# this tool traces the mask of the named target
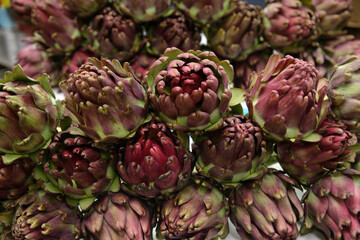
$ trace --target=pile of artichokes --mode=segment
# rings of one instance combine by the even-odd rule
[[[352,12],[352,1],[318,0],[267,0],[263,8],[241,0],[200,1],[176,0],[147,1],[121,0],[12,0],[12,8],[22,30],[32,36],[27,38],[30,43],[19,52],[17,65],[0,79],[0,240],[40,239],[59,240],[155,239],[176,239],[225,239],[229,234],[229,223],[233,224],[241,239],[291,240],[315,230],[325,239],[360,240],[360,77],[360,40],[348,33],[347,22]]]

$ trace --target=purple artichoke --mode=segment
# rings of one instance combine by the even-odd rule
[[[60,2],[51,0],[38,0],[32,11],[32,21],[37,29],[37,34],[35,35],[35,39],[49,47],[48,51],[52,54],[60,54],[69,53],[75,50],[80,43],[81,39],[81,33],[77,27],[76,20],[73,15],[73,14],[66,10]]]
[[[302,142],[294,143],[285,141],[277,144],[277,150],[280,164],[287,173],[302,184],[305,185],[310,185],[320,178],[329,171],[353,162],[355,157],[356,153],[348,148],[356,144],[357,140],[355,135],[346,130],[346,126],[340,122],[335,122],[328,119],[322,123],[317,131],[321,136],[320,140],[316,142]]]
[[[355,37],[356,36],[350,35],[340,35],[342,36],[338,36],[336,39],[329,41],[325,42],[323,48],[327,51],[329,55],[334,61],[338,63],[342,61],[344,57],[345,58],[351,55],[355,55],[360,56],[360,40]]]
[[[83,48],[76,51],[67,59],[65,61],[63,64],[62,69],[62,73],[64,74],[65,78],[69,78],[71,74],[77,71],[81,66],[82,65],[88,62],[88,58],[93,57],[95,57],[95,53],[92,52]]]
[[[81,66],[78,71],[72,74],[69,79],[60,83],[60,88],[65,95],[65,105],[76,125],[88,136],[98,142],[116,142],[123,138],[128,138],[132,136],[140,125],[142,125],[147,117],[147,99],[145,91],[127,63],[122,67],[118,60],[111,61],[106,59],[99,60],[95,58],[91,58],[88,63]]]
[[[93,15],[102,9],[108,1],[109,0],[62,0],[63,4],[68,7],[71,11],[75,12],[79,17],[87,18]]]
[[[301,233],[304,234],[308,233],[314,227],[322,231],[325,235],[327,239],[342,240],[356,240],[360,239],[360,177],[360,172],[353,169],[348,169],[341,172],[336,172],[323,178],[318,181],[308,190],[304,196],[305,212],[305,218],[301,229]]]
[[[261,179],[243,182],[243,184],[234,189],[230,196],[230,218],[242,239],[246,239],[261,240],[265,239],[274,240],[284,240],[297,239],[299,232],[296,225],[297,221],[303,217],[304,212],[300,201],[297,197],[294,189],[297,185],[294,181],[285,175],[270,168],[269,170]]]
[[[145,77],[147,73],[151,68],[153,64],[157,59],[157,57],[155,57],[146,53],[140,53],[136,55],[131,59],[131,66],[135,74],[141,81],[141,82],[145,82]]]
[[[213,24],[207,25],[206,34],[210,48],[220,57],[237,61],[244,60],[254,51],[266,48],[267,44],[259,42],[262,33],[261,20],[261,8],[257,6],[251,5],[244,1],[237,1],[235,9],[230,15]]]
[[[261,129],[252,123],[251,120],[246,119],[242,116],[235,115],[224,119],[223,125],[217,130],[205,133],[197,144],[198,148],[198,154],[196,163],[196,167],[199,173],[200,174],[216,180],[225,185],[237,185],[241,181],[255,177],[266,170],[260,166],[264,159],[266,150],[266,142],[264,141]]]
[[[31,12],[34,7],[36,4],[36,0],[12,0],[11,3],[11,9],[14,14],[15,18],[20,29],[28,35],[33,35],[34,32],[36,28],[35,27],[31,22]]]
[[[141,48],[141,39],[142,33],[140,28],[131,20],[126,18],[118,13],[110,7],[106,7],[93,18],[91,22],[84,30],[88,43],[88,48],[99,55],[110,58],[116,58],[121,61],[129,59]]]
[[[174,11],[171,7],[171,0],[149,0],[145,1],[133,0],[114,0],[114,6],[120,13],[129,17],[133,18],[134,21],[138,23],[147,22],[153,21],[158,19],[161,17],[166,17]]]
[[[280,59],[280,55],[273,55],[270,58],[264,70],[258,76],[256,73],[252,74],[250,92],[248,103],[249,111],[253,118],[267,135],[270,138],[276,141],[288,140],[297,141],[307,138],[312,138],[312,134],[316,129],[326,115],[330,103],[325,97],[327,89],[327,83],[326,79],[319,80],[318,72],[313,65],[299,59],[289,56]]]
[[[156,23],[149,25],[147,30],[147,34],[149,46],[148,50],[151,54],[159,56],[163,54],[165,50],[169,47],[174,47],[178,48],[183,51],[195,50],[199,50],[200,37],[200,33],[198,29],[189,21],[185,19],[184,15],[179,12],[177,12],[172,15]]]
[[[121,192],[106,195],[95,204],[93,210],[82,222],[82,233],[90,240],[124,239],[125,240],[148,240],[152,239],[152,217],[150,209],[150,206],[143,201],[134,197],[129,196]]]
[[[270,3],[266,4],[263,10],[264,17],[263,22],[265,28],[264,33],[266,40],[275,48],[280,48],[288,52],[298,52],[303,50],[305,46],[312,42],[318,36],[317,23],[318,19],[313,11],[302,5],[301,0],[280,0],[278,1],[270,1]]]
[[[228,212],[229,212],[227,199],[225,197],[219,190],[201,178],[195,178],[192,183],[188,185],[183,189],[158,205],[158,214],[159,222],[157,228],[157,238],[174,239],[224,239],[228,234]]]
[[[175,133],[171,132],[164,123],[156,123],[152,122],[145,125],[139,129],[135,137],[128,141],[123,156],[118,155],[118,171],[122,179],[128,184],[130,188],[138,194],[147,197],[157,197],[160,195],[167,196],[172,193],[181,189],[189,182],[192,169],[192,156],[185,148],[180,140]]]
[[[67,206],[60,197],[51,196],[40,190],[36,190],[28,193],[20,199],[13,219],[12,230],[12,234],[15,239],[32,239],[61,240],[80,239],[80,229],[81,225],[79,217],[77,215],[76,209],[72,209]]]
[[[147,75],[148,92],[150,100],[155,110],[162,120],[167,123],[170,128],[174,130],[187,131],[210,130],[220,126],[222,122],[222,117],[226,114],[231,96],[228,84],[233,78],[233,71],[232,67],[228,61],[220,61],[213,52],[190,51],[185,53],[178,49],[174,48],[169,48],[162,57],[157,60]]]

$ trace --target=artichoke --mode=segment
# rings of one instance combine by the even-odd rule
[[[343,29],[351,15],[352,7],[352,0],[311,0],[311,2],[319,19],[320,35],[326,37],[337,35],[344,33]]]
[[[131,66],[136,76],[143,82],[145,81],[145,77],[147,73],[151,68],[153,63],[157,60],[157,57],[155,57],[146,53],[143,52],[136,55],[131,59]]]
[[[71,11],[75,12],[79,17],[87,18],[101,10],[105,5],[108,1],[109,0],[62,0],[63,4],[68,7]]]
[[[205,32],[210,48],[219,56],[223,58],[240,61],[246,59],[248,55],[255,51],[266,47],[268,45],[260,43],[260,38],[262,33],[261,22],[261,8],[258,6],[251,5],[244,1],[237,1],[235,10],[228,16],[211,25],[209,24]]]
[[[95,204],[92,212],[82,221],[82,233],[90,240],[104,240],[111,239],[148,240],[152,239],[152,215],[150,206],[143,201],[134,197],[129,196],[121,192],[106,195]]]
[[[15,18],[20,30],[24,32],[29,35],[33,35],[34,30],[35,32],[35,27],[31,22],[31,12],[35,5],[36,0],[12,0],[11,3],[11,9],[14,14]]]
[[[332,71],[329,75],[329,88],[328,95],[332,102],[331,109],[334,114],[335,114],[336,118],[343,121],[356,132],[360,133],[360,65],[360,57],[353,56],[349,56],[337,65],[335,65]]]
[[[119,179],[116,173],[115,166],[108,153],[95,147],[93,141],[81,136],[74,136],[66,132],[59,132],[54,138],[48,149],[49,153],[43,153],[41,157],[45,160],[50,159],[44,165],[44,170],[47,175],[46,177],[40,176],[45,182],[45,190],[54,193],[62,193],[69,198],[79,200],[81,209],[86,209],[94,201],[96,196],[109,190],[118,189],[119,183]]]
[[[161,17],[165,17],[171,14],[174,11],[171,7],[171,0],[149,0],[145,1],[133,0],[115,0],[114,5],[115,9],[119,11],[122,14],[132,18],[137,23],[153,21],[158,19]]]
[[[305,46],[312,42],[317,37],[318,33],[317,24],[318,20],[314,12],[308,8],[302,5],[301,0],[280,0],[278,1],[271,1],[264,6],[263,13],[264,17],[263,22],[265,28],[264,33],[266,40],[275,48],[279,48],[282,50],[289,52],[298,52],[303,50]]]
[[[82,65],[86,63],[87,63],[89,57],[95,57],[95,53],[92,52],[83,48],[81,48],[73,53],[71,56],[72,57],[67,58],[63,64],[62,68],[62,72],[64,75],[64,76],[66,79],[70,77],[70,73],[71,74],[77,71],[80,67]]]
[[[298,141],[302,139],[312,139],[313,133],[326,115],[330,103],[326,97],[327,85],[326,79],[319,80],[318,72],[313,65],[289,55],[281,59],[279,55],[272,55],[265,68],[258,76],[255,72],[251,77],[251,81],[250,92],[248,100],[248,106],[250,113],[255,121],[259,124],[263,131],[268,134],[267,137],[279,142],[283,140],[287,140]]]
[[[336,172],[323,178],[318,181],[308,190],[304,196],[305,216],[304,222],[301,229],[301,233],[304,234],[309,233],[314,226],[326,235],[327,239],[336,240],[348,239],[351,240],[358,240],[360,237],[360,183],[360,172],[353,169],[348,169],[341,172]]]
[[[35,39],[49,47],[49,53],[58,55],[59,54],[69,53],[75,50],[77,46],[79,46],[81,39],[81,35],[80,31],[77,27],[76,18],[75,20],[72,13],[67,10],[63,6],[60,2],[52,0],[38,0],[32,11],[32,21],[34,25],[37,29],[37,34],[35,35]]]
[[[277,152],[279,157],[279,161],[284,170],[292,177],[304,185],[310,185],[320,178],[329,171],[339,167],[347,166],[354,161],[356,153],[349,148],[357,143],[357,139],[355,135],[346,130],[346,126],[340,122],[335,122],[327,118],[320,126],[317,132],[321,135],[321,139],[317,142],[298,142],[300,143],[284,142],[278,143],[277,148]]]
[[[30,157],[36,161],[36,153],[43,148],[45,148],[55,133],[60,119],[62,116],[62,107],[59,102],[55,102],[55,97],[49,85],[49,77],[45,74],[38,78],[34,79],[27,77],[20,66],[21,65],[17,65],[12,72],[5,73],[4,80],[0,80],[0,113],[1,117],[0,126],[0,152],[5,153],[2,157],[2,159],[6,165],[19,158],[26,157]]]
[[[199,31],[191,22],[186,20],[183,14],[177,12],[172,15],[158,22],[159,23],[150,24],[147,30],[147,34],[149,45],[148,52],[154,55],[160,56],[169,47],[174,47],[178,48],[183,51],[195,50],[199,49],[200,37]]]
[[[149,98],[155,110],[162,120],[167,123],[170,128],[174,130],[187,131],[196,131],[213,129],[220,126],[222,122],[222,117],[226,114],[231,96],[228,84],[233,78],[233,69],[228,61],[219,61],[213,52],[190,51],[185,53],[176,48],[168,48],[163,56],[154,63],[152,68],[147,75],[148,92]]]
[[[231,13],[235,8],[236,0],[199,0],[195,1],[191,0],[174,0],[174,3],[178,9],[182,11],[187,17],[197,24],[205,26],[207,24],[211,24],[217,21],[223,17]]]
[[[54,240],[59,240],[80,239],[80,230],[81,224],[80,219],[77,215],[76,209],[71,209],[65,204],[61,198],[52,196],[47,194],[41,190],[35,190],[28,193],[20,199],[13,219],[12,230],[12,234],[15,239],[28,239],[35,240],[39,239]]]
[[[131,137],[136,131],[139,126],[143,124],[147,115],[147,99],[145,91],[127,63],[122,67],[118,60],[111,61],[107,59],[99,60],[95,58],[91,58],[82,66],[66,80],[60,83],[60,88],[65,95],[65,105],[76,125],[88,136],[98,142],[116,142],[121,139]]]
[[[255,125],[250,120],[238,115],[235,115],[231,117],[225,118],[222,126],[217,130],[205,133],[200,139],[197,144],[198,148],[198,155],[196,163],[196,167],[199,173],[200,174],[216,180],[225,185],[236,185],[241,181],[255,177],[265,171],[266,169],[260,166],[264,159],[266,150],[266,142],[264,141],[261,129]]]
[[[229,199],[230,207],[230,219],[235,226],[242,239],[249,239],[260,240],[267,239],[272,240],[289,239],[297,239],[299,232],[296,225],[297,221],[303,217],[304,212],[300,201],[297,197],[294,189],[297,185],[294,181],[285,175],[270,168],[267,173],[259,180],[246,181],[232,192]]]
[[[224,239],[228,234],[228,212],[229,212],[227,199],[225,197],[220,191],[202,178],[195,178],[192,183],[188,185],[183,189],[158,205],[158,214],[159,222],[157,228],[157,239],[217,239],[219,238]]]
[[[128,141],[125,149],[123,155],[117,156],[118,160],[117,168],[119,173],[122,178],[130,187],[134,191],[138,194],[147,197],[158,197],[159,195],[166,196],[181,189],[189,182],[192,169],[192,156],[185,148],[180,140],[175,133],[170,131],[164,123],[159,123],[151,122],[141,127],[138,131],[134,138]]]
[[[360,56],[360,40],[355,37],[356,36],[350,35],[342,35],[340,36],[339,36],[333,40],[325,42],[323,46],[324,50],[325,50],[329,53],[328,54],[336,63],[340,62],[345,58],[351,55],[355,55]]]
[[[116,58],[121,61],[129,59],[141,48],[141,39],[142,33],[140,28],[131,20],[126,18],[118,13],[110,7],[106,7],[98,14],[93,18],[91,23],[86,27],[85,25],[83,30],[88,43],[88,48],[102,56],[110,58]]]

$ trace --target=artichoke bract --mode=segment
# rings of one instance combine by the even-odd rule
[[[178,48],[183,51],[195,50],[199,50],[200,37],[200,33],[198,29],[189,21],[185,19],[184,15],[179,12],[177,12],[158,22],[149,25],[147,29],[148,44],[149,42],[148,52],[154,55],[160,56],[169,47],[174,47]]]
[[[196,165],[197,171],[202,175],[214,179],[227,186],[236,186],[239,182],[247,179],[256,177],[266,171],[266,168],[261,166],[265,156],[266,146],[261,129],[249,120],[240,115],[235,115],[224,119],[223,125],[218,129],[204,134],[196,145],[198,146],[198,151]]]
[[[80,31],[77,27],[73,14],[65,8],[63,6],[60,2],[51,0],[38,0],[35,5],[32,11],[32,21],[37,29],[37,34],[35,35],[35,39],[49,47],[48,51],[52,54],[62,54],[71,52],[76,49],[77,46],[79,46],[81,39],[81,35]]]
[[[85,18],[86,18],[94,14],[102,9],[108,1],[106,0],[62,0],[64,5],[65,5],[79,16]]]
[[[233,69],[228,61],[220,61],[213,52],[205,51],[193,51],[183,52],[176,48],[168,48],[162,57],[161,57],[154,63],[152,69],[147,73],[146,81],[149,87],[148,92],[149,98],[158,116],[173,130],[186,131],[197,131],[214,129],[220,126],[222,122],[222,117],[226,114],[231,97],[231,93],[228,85],[233,79]]]
[[[220,190],[213,186],[208,182],[201,178],[194,178],[193,182],[188,185],[183,189],[158,205],[158,214],[159,222],[157,228],[157,239],[217,239],[219,238],[224,239],[228,234],[228,212],[229,212],[227,200]]]
[[[300,0],[274,0],[266,4],[263,10],[264,19],[263,20],[263,24],[265,28],[264,35],[267,41],[275,48],[284,49],[288,52],[297,52],[303,50],[303,48],[314,40],[318,36],[317,24],[318,20],[314,12],[308,8],[302,5]]]
[[[327,114],[330,102],[326,97],[327,86],[328,84],[326,79],[319,79],[318,72],[313,65],[289,55],[281,59],[279,55],[274,55],[270,57],[265,68],[259,75],[253,73],[251,77],[251,83],[248,104],[249,111],[255,122],[257,122],[264,132],[268,134],[267,137],[279,142],[285,140],[297,141],[307,138],[312,138],[312,134]]]
[[[40,176],[45,182],[45,190],[54,193],[62,193],[70,199],[80,200],[80,207],[83,209],[88,207],[95,199],[95,197],[107,191],[112,187],[118,189],[119,183],[119,178],[116,173],[115,166],[108,153],[95,147],[93,140],[80,136],[76,136],[72,135],[67,132],[59,132],[54,138],[48,149],[49,152],[41,154],[43,159],[49,159],[44,165],[44,172],[47,174],[46,177]]]
[[[94,206],[92,211],[82,222],[82,231],[86,239],[93,240],[121,239],[136,240],[140,239],[147,240],[152,239],[152,212],[148,209],[151,209],[147,203],[137,198],[127,195],[121,191],[117,193],[109,194],[99,200]]]
[[[173,12],[173,8],[171,8],[171,0],[149,0],[145,1],[133,0],[115,0],[113,6],[121,13],[129,17],[133,18],[135,22],[139,23],[153,21],[158,19],[161,17],[165,17]]]
[[[260,240],[265,239],[273,240],[292,239],[297,239],[299,232],[296,224],[298,220],[302,218],[304,213],[302,205],[293,188],[297,186],[295,181],[283,174],[272,169],[270,169],[261,179],[249,181],[246,181],[232,192],[229,199],[230,207],[230,218],[241,238],[246,239]]]
[[[343,239],[356,240],[360,238],[360,205],[360,172],[354,169],[348,169],[341,172],[336,172],[317,181],[304,195],[305,217],[304,222],[301,228],[301,234],[306,234],[314,227],[323,232],[327,239],[341,240]]]
[[[266,47],[267,45],[260,42],[260,38],[262,33],[261,16],[261,8],[257,6],[251,5],[244,1],[238,1],[236,4],[235,10],[228,16],[220,20],[216,23],[207,26],[205,33],[207,37],[210,48],[219,56],[223,58],[240,61],[246,59],[248,55],[255,51]]]
[[[131,189],[141,196],[150,197],[154,197],[167,196],[172,193],[179,190],[188,184],[191,175],[192,167],[192,155],[186,149],[175,133],[170,131],[164,123],[159,123],[151,122],[141,127],[133,139],[129,140],[125,148],[123,155],[119,154],[117,169],[122,179],[128,184]]]
[[[340,62],[345,58],[351,55],[353,55],[360,56],[360,40],[358,39],[353,35],[341,35],[334,39],[326,42],[325,43],[323,47],[328,53],[328,54],[336,63]]]
[[[121,139],[131,137],[136,131],[138,127],[144,123],[148,113],[148,103],[146,93],[140,82],[135,76],[128,63],[125,63],[123,68],[119,61],[105,59],[99,60],[95,58],[91,58],[74,73],[66,80],[60,83],[60,88],[65,95],[65,106],[68,110],[75,124],[88,136],[98,142],[116,142]]]
[[[45,74],[36,79],[31,78],[26,76],[19,64],[18,64],[13,70],[5,73],[4,80],[0,80],[0,113],[1,117],[0,126],[0,152],[5,153],[2,157],[5,164],[22,157],[30,157],[36,162],[36,153],[47,146],[52,137],[55,133],[59,122],[62,116],[62,107],[59,102],[55,102],[55,96],[49,84],[49,76]]]
[[[130,58],[140,49],[142,41],[141,40],[142,33],[140,28],[130,19],[128,19],[118,13],[110,7],[106,7],[94,17],[89,25],[84,27],[83,31],[88,43],[88,48],[92,51],[104,57],[113,58],[123,61]]]
[[[356,144],[357,140],[356,136],[347,130],[345,125],[340,122],[336,122],[329,119],[326,119],[319,127],[317,131],[321,136],[321,139],[317,142],[302,142],[294,143],[285,141],[277,144],[277,151],[279,158],[279,162],[285,171],[292,177],[304,185],[310,185],[330,171],[336,168],[342,168],[347,166],[354,161],[356,153],[348,148]]]
[[[356,132],[360,135],[360,66],[360,57],[350,56],[345,58],[335,66],[329,75],[329,86],[328,95],[332,102],[331,109],[335,115],[337,119],[343,121],[351,130]]]
[[[80,239],[80,230],[81,224],[80,219],[77,215],[76,209],[71,209],[65,204],[61,198],[52,196],[47,194],[41,190],[35,190],[26,194],[20,199],[13,219],[12,230],[12,234],[15,239],[34,239],[59,240]]]

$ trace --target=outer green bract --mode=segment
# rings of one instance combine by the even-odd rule
[[[185,239],[183,240],[195,239],[199,240],[206,239],[212,239],[214,240],[219,238],[224,239],[228,234],[228,203],[224,195],[215,187],[209,184],[208,182],[201,178],[195,178],[193,182],[171,197],[158,205],[158,215],[159,221],[157,229],[157,237],[160,239]]]
[[[230,219],[235,226],[242,239],[247,240],[261,240],[265,239],[274,240],[284,240],[297,239],[299,232],[296,225],[297,221],[303,217],[304,212],[301,203],[296,195],[294,188],[296,185],[295,181],[283,174],[271,168],[260,180],[246,181],[236,189],[232,193],[230,197]]]
[[[104,6],[108,1],[109,0],[62,0],[66,6],[67,6],[74,12],[79,16],[85,18],[90,16],[102,9]]]
[[[135,134],[136,130],[144,121],[147,116],[147,99],[145,91],[127,63],[122,67],[118,60],[111,61],[107,59],[99,60],[93,57],[89,62],[81,66],[79,70],[72,74],[69,79],[60,83],[60,87],[65,95],[65,103],[66,107],[71,113],[72,118],[83,132],[88,136],[98,142],[116,142],[123,138],[128,138]]]
[[[36,152],[47,146],[55,132],[62,114],[62,107],[55,101],[55,97],[49,85],[49,77],[45,74],[38,78],[34,79],[27,77],[20,66],[18,64],[12,71],[5,73],[4,80],[0,80],[0,152],[6,153],[1,157],[6,164],[18,158],[29,156],[34,157]]]
[[[231,95],[228,84],[233,78],[233,69],[228,61],[220,61],[213,52],[190,51],[185,53],[176,48],[168,48],[163,56],[154,63],[152,69],[148,72],[147,77],[148,90],[149,98],[155,110],[160,117],[171,129],[183,131],[209,130],[219,127],[222,122],[222,118],[227,111]]]
[[[259,76],[255,73],[251,77],[250,93],[248,101],[248,105],[250,113],[253,117],[254,121],[258,123],[264,132],[271,138],[276,141],[288,140],[297,141],[310,137],[320,123],[326,115],[330,104],[326,97],[327,85],[327,80],[323,79],[319,80],[318,72],[313,65],[299,59],[287,56],[280,60],[280,55],[272,55],[264,69]]]

